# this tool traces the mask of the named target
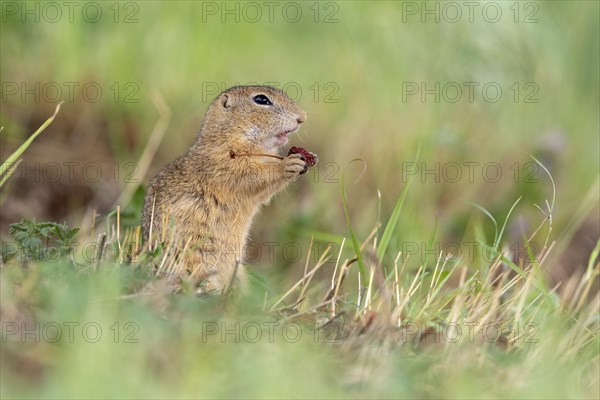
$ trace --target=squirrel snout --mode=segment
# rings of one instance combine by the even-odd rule
[[[301,111],[298,115],[297,113],[296,119],[299,124],[301,124],[305,122],[307,117],[306,113],[303,111]]]

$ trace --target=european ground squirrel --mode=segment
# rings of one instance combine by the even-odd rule
[[[186,248],[180,255],[187,273],[203,285],[204,291],[221,290],[228,287],[234,275],[238,284],[245,285],[246,274],[242,267],[244,248],[253,218],[261,206],[270,200],[272,196],[294,181],[314,163],[301,154],[291,154],[285,157],[269,153],[288,142],[288,135],[296,131],[306,119],[306,113],[282,91],[269,86],[235,86],[221,93],[209,106],[199,134],[187,153],[167,165],[149,182],[143,210],[143,231],[145,239],[157,244],[177,238],[179,249]]]

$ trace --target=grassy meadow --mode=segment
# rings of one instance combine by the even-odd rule
[[[472,9],[461,2],[204,2],[196,1],[54,2],[0,2],[0,155],[4,163],[62,105],[50,125],[10,165],[2,164],[0,189],[2,260],[0,267],[0,397],[8,398],[600,398],[600,241],[600,116],[600,4],[592,1],[472,2]],[[289,142],[318,154],[320,163],[266,206],[254,221],[246,266],[252,277],[249,291],[199,297],[185,284],[175,289],[164,276],[178,264],[167,252],[149,250],[138,237],[145,183],[166,163],[185,152],[196,136],[209,102],[228,86],[251,83],[270,84],[286,91],[308,113],[308,120]]]

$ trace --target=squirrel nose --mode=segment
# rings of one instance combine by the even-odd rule
[[[299,124],[301,124],[306,121],[306,119],[307,117],[305,112],[303,110],[301,113],[297,115],[296,119]]]

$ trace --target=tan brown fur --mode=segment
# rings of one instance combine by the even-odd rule
[[[207,283],[207,290],[222,290],[230,284],[237,263],[243,262],[243,250],[253,218],[260,207],[307,169],[307,165],[297,153],[280,160],[268,157],[240,156],[244,154],[270,153],[281,143],[276,136],[281,133],[295,131],[306,119],[306,113],[282,91],[268,86],[237,86],[227,90],[217,97],[209,107],[199,134],[187,153],[167,165],[148,184],[143,213],[143,230],[145,239],[159,244],[171,236],[177,238],[180,243],[187,242],[189,250],[180,255],[191,276]],[[273,105],[256,104],[253,97],[260,94],[266,95]],[[242,286],[246,280],[246,274],[241,264],[235,274]]]

